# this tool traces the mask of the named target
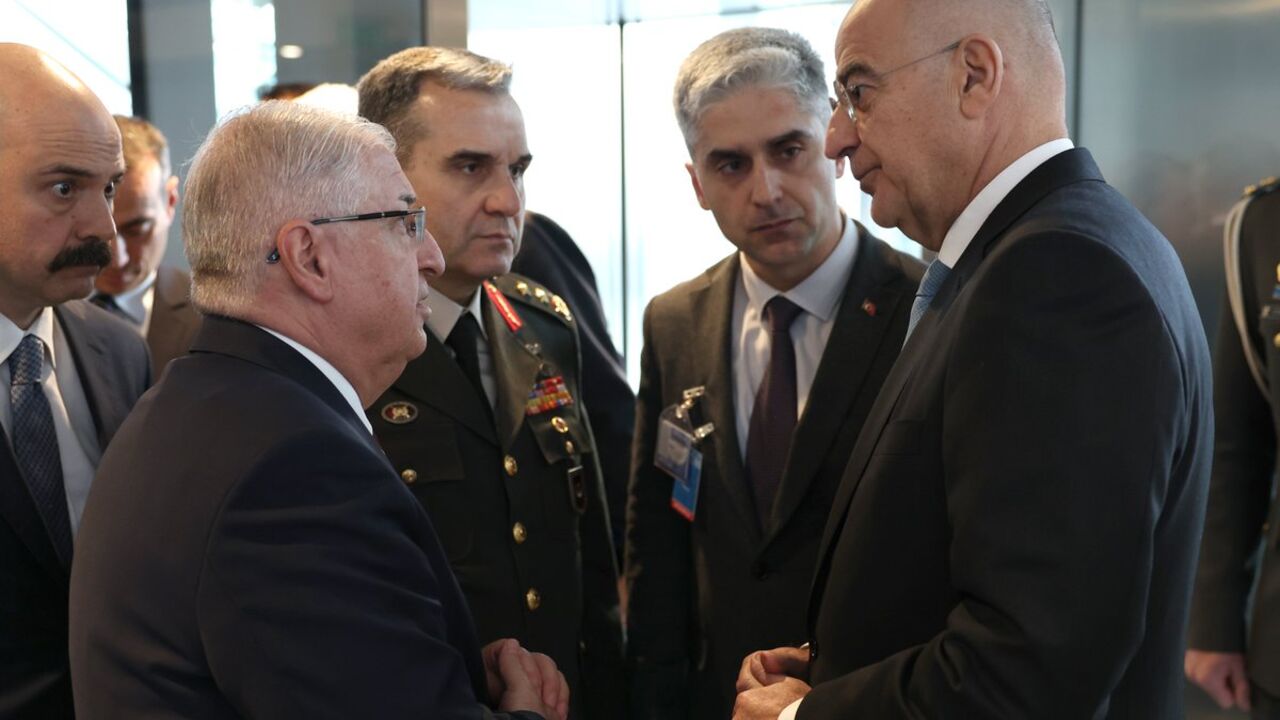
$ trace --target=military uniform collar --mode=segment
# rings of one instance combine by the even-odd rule
[[[481,294],[478,286],[466,306],[461,305],[437,291],[432,290],[427,299],[427,304],[431,312],[426,325],[436,337],[446,341],[454,327],[464,312],[472,314],[478,325],[482,336],[486,341],[489,339],[481,308]]]

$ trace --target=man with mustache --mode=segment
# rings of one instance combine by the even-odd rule
[[[40,51],[18,44],[0,44],[0,196],[6,199],[0,218],[0,387],[0,416],[6,441],[0,444],[0,717],[70,718],[73,714],[67,650],[67,600],[72,548],[95,469],[109,441],[151,379],[145,344],[135,332],[109,314],[81,300],[91,292],[95,275],[111,261],[112,199],[124,169],[120,137],[111,116],[96,96],[64,67]]]
[[[913,292],[921,273],[920,264],[878,240],[837,206],[834,183],[844,164],[823,157],[824,130],[831,111],[822,62],[804,39],[782,29],[750,28],[725,32],[703,43],[684,62],[675,81],[675,111],[691,157],[687,167],[696,197],[737,251],[697,277],[653,299],[647,310],[628,531],[629,653],[635,665],[632,699],[637,719],[727,718],[732,708],[736,675],[743,656],[760,646],[804,642],[803,594],[793,591],[811,578],[822,525],[850,448],[902,343]],[[666,423],[685,424],[681,431],[714,428],[692,448],[702,456],[699,478],[675,477],[661,469]],[[671,503],[681,485],[689,489],[678,513]],[[683,405],[689,422],[673,415]]]
[[[397,157],[426,211],[426,225],[444,252],[445,272],[431,279],[428,348],[368,410],[376,434],[400,476],[429,512],[473,613],[482,642],[513,636],[529,649],[549,655],[563,671],[571,689],[572,717],[593,720],[617,718],[622,705],[622,654],[616,568],[596,446],[581,399],[578,335],[573,312],[563,300],[531,280],[507,273],[520,242],[525,215],[524,174],[531,161],[521,111],[509,93],[510,67],[466,51],[427,47],[407,49],[380,62],[359,82],[360,114],[387,127],[398,143]]]

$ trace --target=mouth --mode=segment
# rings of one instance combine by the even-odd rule
[[[759,224],[751,228],[751,232],[764,233],[775,231],[784,228],[797,221],[797,218],[788,218],[784,219],[774,220],[765,223]]]
[[[860,173],[855,172],[854,176],[856,181],[858,182],[863,193],[870,195],[874,195],[874,184],[871,182],[873,179],[872,175],[880,169],[877,167],[866,170]]]

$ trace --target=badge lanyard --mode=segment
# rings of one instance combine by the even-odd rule
[[[674,479],[671,502],[672,508],[687,520],[693,521],[695,517],[701,479],[702,453],[698,448],[701,442],[715,430],[712,422],[695,426],[692,416],[693,407],[705,393],[703,385],[683,391],[683,401],[665,408],[660,416],[654,455],[654,465]]]

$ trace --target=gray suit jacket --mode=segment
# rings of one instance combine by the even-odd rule
[[[146,338],[156,376],[160,376],[170,361],[187,353],[200,326],[201,316],[190,302],[190,278],[187,272],[173,266],[160,266],[158,270],[151,319]]]
[[[728,718],[734,700],[734,682],[743,656],[757,649],[804,642],[804,589],[812,575],[822,526],[850,451],[864,419],[900,349],[921,266],[861,229],[858,255],[801,418],[767,532],[760,527],[741,459],[735,421],[731,337],[733,300],[740,270],[736,253],[700,276],[655,298],[647,309],[628,515],[629,654],[633,667],[632,715],[639,718]],[[683,389],[705,385],[706,393],[697,411],[717,428],[703,443],[702,483],[695,522],[690,523],[670,509],[673,480],[652,464],[659,416],[663,409],[681,400]]]

